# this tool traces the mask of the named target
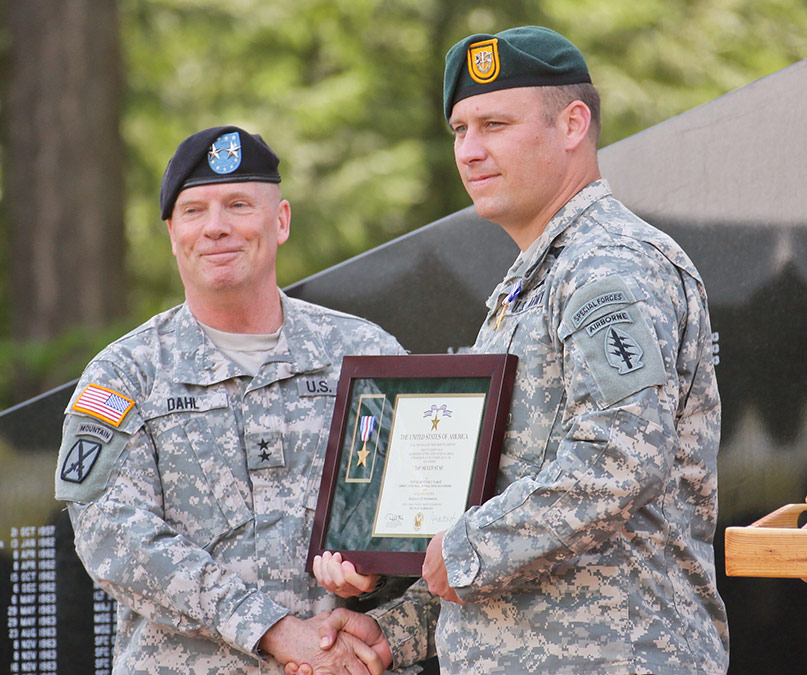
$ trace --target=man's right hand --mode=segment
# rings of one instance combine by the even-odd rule
[[[319,628],[329,614],[324,613],[305,621],[292,616],[286,616],[269,629],[260,640],[259,647],[282,664],[308,664],[311,672],[333,675],[382,675],[385,666],[375,649],[368,645],[359,638],[347,632],[337,632],[341,629]],[[333,624],[339,626],[345,624],[337,621]],[[321,644],[328,647],[320,648]]]
[[[392,664],[392,655],[389,645],[378,624],[373,618],[368,615],[355,612],[342,608],[334,609],[328,616],[326,612],[315,617],[318,621],[319,647],[330,650],[332,646],[338,645],[340,640],[346,637],[352,637],[372,649],[378,658],[383,670]],[[313,663],[305,661],[294,661],[286,663],[285,675],[309,675],[314,672],[320,672]]]

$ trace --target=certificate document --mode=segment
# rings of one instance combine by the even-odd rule
[[[336,550],[360,572],[419,577],[430,537],[456,523],[467,509],[480,504],[493,495],[518,358],[510,354],[441,354],[413,355],[344,356],[323,466],[306,567],[309,572],[317,555]]]
[[[475,462],[486,397],[484,393],[456,394],[400,394],[396,397],[387,460],[384,470],[372,531],[372,537],[431,537],[453,524],[466,509]]]

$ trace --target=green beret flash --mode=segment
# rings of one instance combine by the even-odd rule
[[[538,26],[523,26],[505,30],[494,35],[486,34],[477,34],[467,37],[454,45],[447,53],[443,92],[445,119],[449,119],[454,105],[460,100],[483,93],[510,88],[536,86],[558,86],[580,83],[592,83],[583,55],[569,40],[553,30]]]

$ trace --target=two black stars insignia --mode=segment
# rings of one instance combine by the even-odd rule
[[[268,452],[269,442],[263,439],[259,440],[259,447],[261,451],[259,456],[262,461],[267,461],[271,458],[271,454],[272,453]]]

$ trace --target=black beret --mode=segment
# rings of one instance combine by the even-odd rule
[[[174,155],[169,161],[162,179],[160,198],[161,215],[163,220],[170,218],[178,195],[184,188],[214,183],[225,183],[255,181],[280,183],[281,179],[278,169],[279,161],[278,157],[259,135],[249,133],[235,126],[212,127],[196,133],[181,142]]]
[[[532,86],[557,86],[580,83],[592,83],[583,55],[568,39],[548,28],[536,26],[523,26],[506,30],[496,34],[476,34],[468,37],[455,44],[447,53],[443,92],[445,119],[449,119],[455,103],[467,97],[503,89]]]

